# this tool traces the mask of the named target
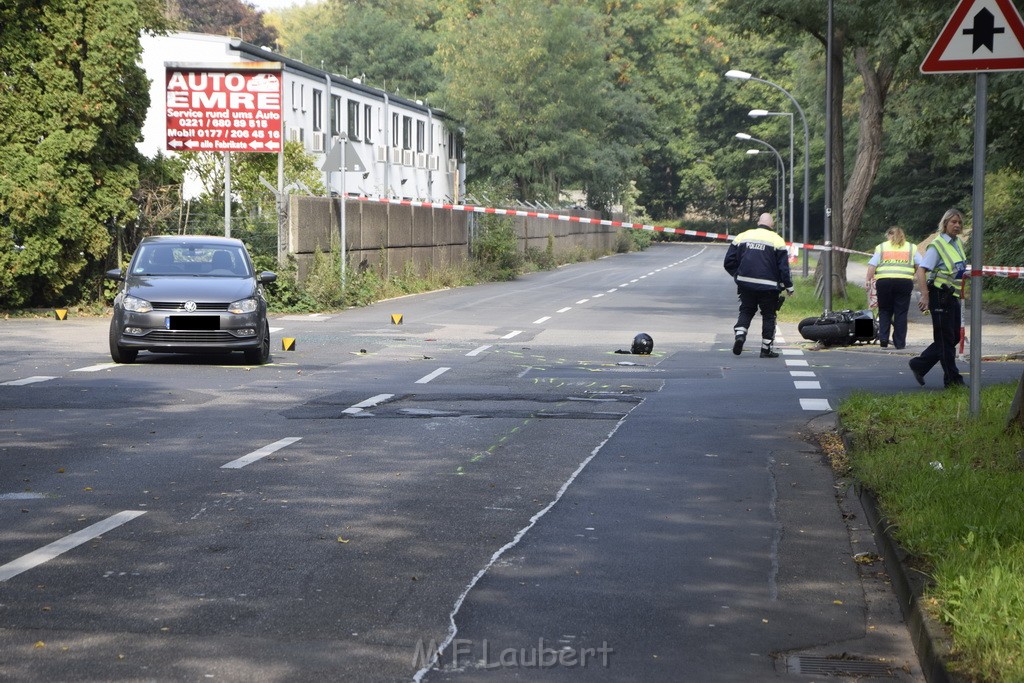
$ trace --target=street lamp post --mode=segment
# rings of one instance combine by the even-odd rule
[[[730,70],[724,75],[728,78],[740,80],[751,80],[767,84],[776,88],[785,94],[792,102],[800,115],[804,131],[804,153],[803,240],[804,244],[808,243],[809,211],[809,131],[806,117],[803,110],[795,98],[786,90],[776,83],[755,77],[749,73],[738,70]],[[808,256],[806,248],[803,255],[803,276],[808,277]]]
[[[772,151],[776,156],[781,173],[782,185],[784,195],[786,186],[785,163],[780,153],[772,145],[765,141],[753,137],[746,133],[736,133],[735,137],[741,140],[759,143]],[[780,211],[783,217],[783,225],[785,225],[785,204],[783,198],[782,203],[782,207]],[[758,154],[762,150],[750,149],[746,154]]]
[[[772,112],[761,109],[754,109],[747,114],[752,117],[771,116],[786,116],[789,118],[790,130],[790,152],[788,208],[789,224],[790,229],[789,238],[790,243],[794,243],[795,239],[794,232],[794,223],[793,219],[794,213],[794,187],[795,182],[794,153],[794,114],[791,112]]]

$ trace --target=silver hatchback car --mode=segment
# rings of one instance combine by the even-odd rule
[[[249,364],[264,364],[270,360],[270,334],[263,285],[276,281],[277,275],[269,270],[255,274],[252,261],[243,243],[238,239],[208,236],[155,236],[142,239],[125,273],[118,269],[107,271],[106,276],[119,282],[109,334],[110,355],[116,363],[133,363],[140,350],[161,353],[201,353],[242,351]]]

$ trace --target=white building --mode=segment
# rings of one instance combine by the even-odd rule
[[[151,83],[151,102],[138,149],[149,158],[166,149],[166,64],[192,63],[229,65],[240,62],[273,62],[283,65],[283,129],[286,140],[302,142],[318,168],[324,163],[325,155],[343,132],[354,146],[366,169],[363,173],[347,173],[344,192],[378,198],[393,198],[437,202],[454,202],[464,195],[465,171],[461,133],[442,111],[362,84],[359,80],[332,74],[234,38],[194,33],[174,33],[164,36],[142,35],[142,65]],[[341,191],[341,173],[328,174],[332,191]]]

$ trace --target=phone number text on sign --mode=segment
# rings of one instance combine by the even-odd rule
[[[282,144],[282,85],[280,72],[240,66],[231,70],[214,70],[203,68],[168,67],[166,74],[166,146],[173,151],[198,151],[279,152]]]

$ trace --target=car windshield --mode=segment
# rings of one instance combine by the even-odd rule
[[[215,245],[143,244],[136,254],[131,267],[131,274],[152,276],[171,275],[177,276],[184,275],[222,277],[250,277],[248,262],[242,248],[230,245]]]

